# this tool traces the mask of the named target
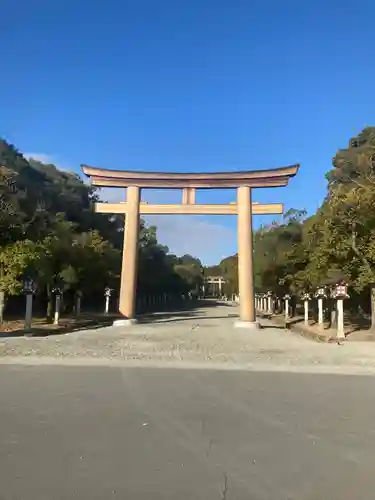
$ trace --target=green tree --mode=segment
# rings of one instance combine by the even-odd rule
[[[20,293],[22,289],[22,283],[21,279],[29,272],[35,272],[35,266],[39,256],[38,250],[35,244],[28,240],[23,240],[0,247],[0,323],[2,325],[5,305],[7,297],[11,295],[15,295]]]

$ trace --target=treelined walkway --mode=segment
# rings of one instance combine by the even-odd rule
[[[58,335],[23,337],[4,337],[0,339],[0,363],[63,364],[119,364],[190,368],[195,367],[223,369],[271,370],[331,373],[375,373],[375,343],[366,343],[322,344],[311,341],[278,326],[267,320],[261,320],[262,328],[258,330],[237,329],[233,327],[238,311],[237,307],[222,304],[193,310],[158,314],[142,318],[139,324],[131,327],[116,327],[110,326],[67,333]]]

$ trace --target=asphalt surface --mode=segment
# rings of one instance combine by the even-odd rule
[[[33,366],[1,365],[0,373],[0,500],[64,500],[74,498],[82,500],[103,500],[117,498],[124,500],[176,499],[229,500],[350,500],[373,499],[375,488],[375,397],[373,377],[234,371],[157,369],[153,368]]]

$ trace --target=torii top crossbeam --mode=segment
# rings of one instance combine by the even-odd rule
[[[242,186],[246,186],[254,188],[275,187],[286,186],[290,178],[296,175],[300,165],[296,165],[266,170],[240,171],[201,173],[178,173],[110,170],[82,165],[82,170],[87,176],[91,178],[92,185],[102,187],[126,187],[134,185],[143,188],[170,188],[178,189],[190,187],[191,188],[217,189],[230,188],[236,188]]]

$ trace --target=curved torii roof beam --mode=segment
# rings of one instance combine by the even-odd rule
[[[266,170],[240,171],[230,172],[180,173],[110,170],[84,165],[81,166],[83,173],[87,176],[91,178],[92,185],[103,187],[127,187],[132,185],[142,188],[164,188],[179,189],[187,187],[194,188],[212,189],[235,188],[241,186],[247,186],[256,188],[269,187],[277,187],[286,186],[290,178],[296,175],[300,166],[297,164],[290,166]]]

